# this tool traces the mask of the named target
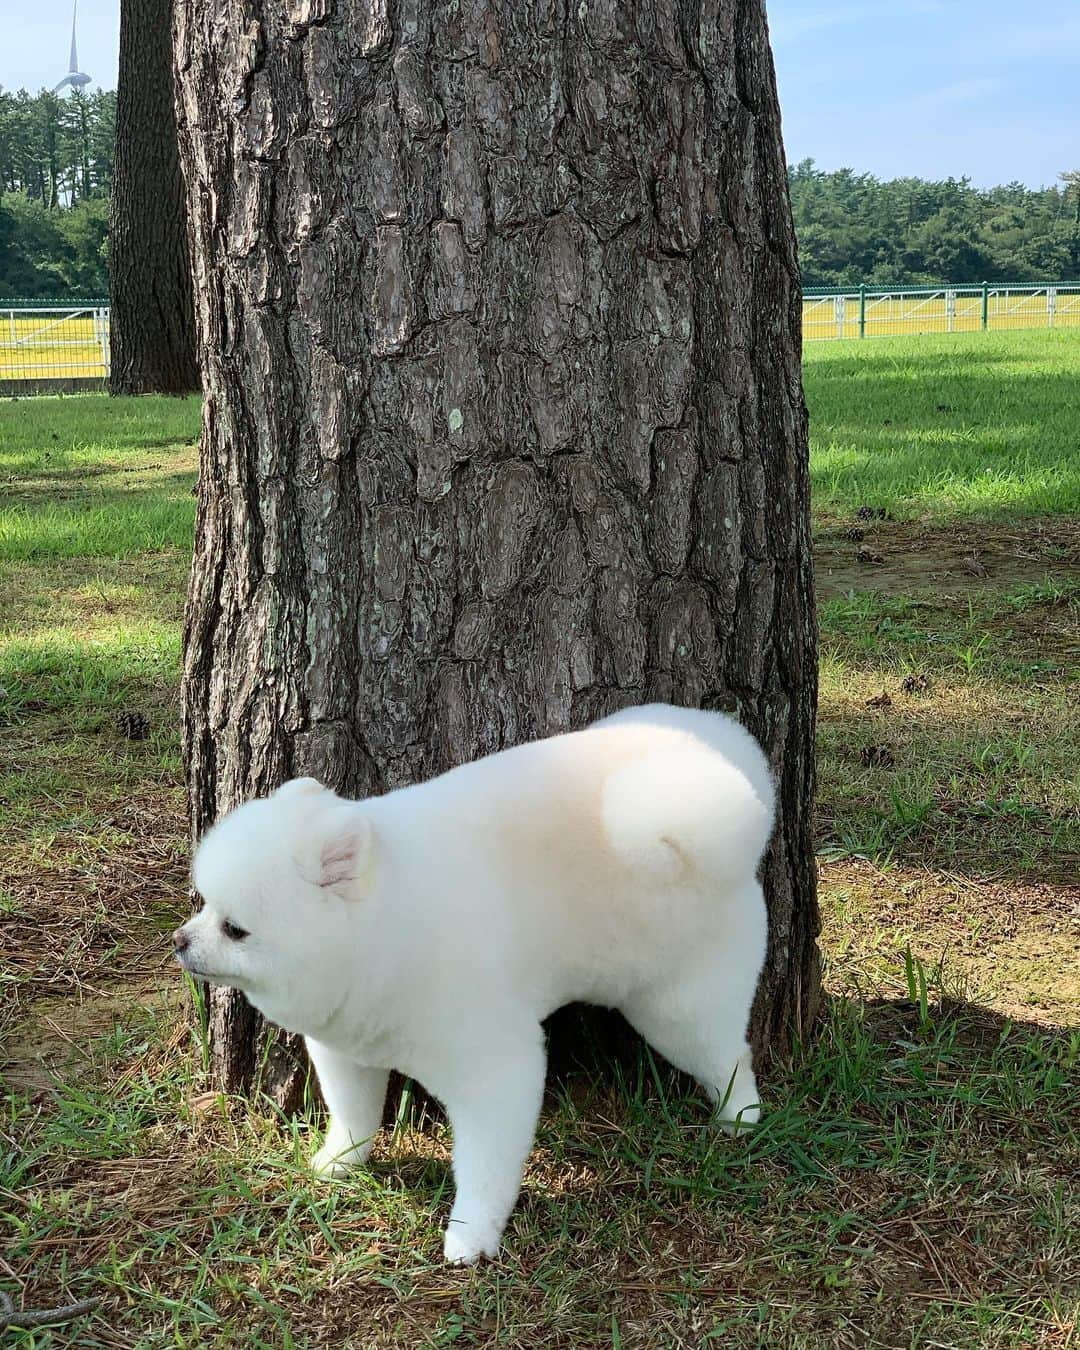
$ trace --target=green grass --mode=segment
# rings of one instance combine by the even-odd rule
[[[129,558],[148,551],[189,550],[195,517],[191,491],[195,476],[199,408],[197,399],[116,399],[91,395],[80,397],[6,400],[0,407],[0,473],[13,484],[0,511],[0,560],[56,558]]]
[[[1080,1154],[1080,1034],[1039,1034],[954,1007],[913,960],[911,1006],[876,1008],[839,1000],[826,1011],[820,1035],[771,1084],[767,1124],[745,1140],[722,1140],[706,1127],[701,1102],[646,1056],[602,1077],[572,1080],[549,1101],[502,1261],[473,1272],[448,1271],[439,1263],[440,1223],[448,1198],[448,1141],[439,1125],[380,1142],[372,1168],[343,1184],[316,1183],[302,1165],[317,1127],[309,1109],[288,1122],[253,1114],[244,1103],[200,1099],[181,1047],[164,1059],[154,1018],[137,1013],[91,1045],[82,1083],[64,1082],[29,1136],[26,1103],[10,1099],[4,1135],[22,1142],[0,1164],[0,1214],[8,1230],[5,1257],[15,1271],[41,1276],[45,1254],[67,1266],[69,1294],[110,1296],[113,1311],[82,1323],[77,1343],[85,1348],[115,1344],[112,1323],[131,1345],[332,1345],[508,1345],[1036,1346],[1069,1322],[1067,1279],[1076,1273],[1076,1195],[1069,1182]]]
[[[65,711],[74,715],[76,727],[89,708],[97,715],[119,708],[160,688],[164,681],[174,679],[178,669],[179,637],[175,623],[149,618],[140,626],[112,625],[107,636],[98,637],[62,628],[24,640],[6,634],[0,646],[0,718],[11,715],[30,702],[34,712]]]
[[[1031,332],[883,338],[857,343],[807,343],[804,361],[805,383],[811,421],[813,497],[817,513],[844,514],[863,504],[886,509],[896,518],[956,519],[963,516],[990,519],[1075,512],[1080,498],[1080,441],[1073,398],[1066,392],[1080,384],[1080,332]]]
[[[193,515],[197,406],[168,400],[21,400],[0,405],[0,468],[11,488],[0,508],[0,1036],[13,1067],[0,1117],[0,1285],[30,1307],[98,1293],[106,1301],[97,1315],[52,1333],[7,1335],[12,1346],[598,1346],[1069,1347],[1080,1317],[1080,1219],[1073,1180],[1080,1167],[1080,968],[1074,885],[1080,858],[1079,710],[1080,585],[1067,517],[1080,515],[1080,470],[1065,389],[1077,372],[1080,335],[1022,333],[813,346],[807,354],[817,526],[826,538],[862,504],[927,521],[942,559],[969,552],[976,520],[993,576],[940,586],[933,567],[848,568],[858,583],[823,602],[818,824],[828,1000],[816,1037],[767,1077],[765,1124],[748,1139],[717,1139],[687,1084],[644,1055],[570,1078],[553,1089],[501,1261],[467,1273],[442,1267],[439,1235],[450,1197],[445,1130],[407,1114],[396,1137],[380,1139],[372,1170],[340,1185],[314,1181],[302,1165],[319,1124],[311,1101],[297,1119],[206,1095],[198,1070],[203,1048],[178,1008],[163,937],[186,907],[186,845],[179,751],[179,638]],[[871,526],[870,544],[929,550],[918,525]],[[148,740],[126,741],[115,719],[125,709],[148,717]]]
[[[811,421],[811,465],[815,510],[820,515],[849,514],[860,505],[880,507],[898,519],[1009,518],[1074,512],[1080,497],[1080,455],[1071,404],[1061,393],[1080,378],[1080,332],[1029,332],[876,339],[859,343],[807,344],[804,371]],[[133,557],[141,551],[188,547],[194,518],[195,441],[198,433],[198,400],[118,400],[91,395],[60,399],[11,399],[0,405],[0,473],[13,476],[17,487],[0,511],[0,558]]]
[[[983,595],[977,600],[896,597],[863,592],[821,606],[821,680],[819,830],[824,854],[834,858],[857,856],[880,864],[896,859],[962,869],[969,875],[1000,875],[1006,868],[1019,877],[1067,882],[1080,870],[1080,780],[1074,747],[1080,735],[1080,713],[1075,694],[1080,675],[1080,585],[1065,582]],[[1032,642],[1032,625],[1042,630],[1041,640]],[[987,849],[987,829],[993,829],[993,848]]]
[[[193,443],[199,432],[199,399],[150,397],[134,399],[110,398],[105,395],[81,395],[64,397],[11,398],[0,401],[0,470],[25,476],[81,468],[97,469],[103,462],[126,463],[153,450]]]

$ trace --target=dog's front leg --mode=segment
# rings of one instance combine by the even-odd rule
[[[444,1099],[453,1132],[453,1170],[456,1188],[455,1199],[445,1236],[444,1257],[453,1264],[472,1265],[482,1254],[494,1259],[507,1221],[517,1199],[525,1162],[534,1140],[543,1093],[546,1064],[542,1030],[537,1026],[518,1044],[509,1045],[501,1039],[498,1048],[476,1047],[461,1080],[448,1087]]]
[[[385,1101],[389,1074],[387,1070],[358,1065],[348,1057],[310,1038],[304,1038],[330,1117],[323,1146],[311,1159],[311,1167],[319,1176],[340,1177],[366,1160],[371,1150],[373,1138],[380,1128]]]

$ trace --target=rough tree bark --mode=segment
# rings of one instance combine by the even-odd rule
[[[185,393],[199,389],[192,291],[183,186],[177,148],[174,97],[170,0],[122,0],[121,9],[116,145],[110,226],[111,354],[110,392],[114,394]]]
[[[761,0],[448,0],[295,0],[285,8],[261,0],[177,1],[181,144],[189,190],[205,400],[196,551],[187,619],[183,702],[193,835],[236,802],[296,774],[312,774],[350,795],[376,794],[526,738],[579,726],[617,707],[650,699],[734,708],[767,746],[779,781],[782,822],[766,864],[772,942],[755,1021],[758,1045],[780,1042],[812,1013],[817,994],[816,907],[810,827],[816,682],[805,418],[799,359],[799,284],[771,59]],[[238,996],[216,994],[210,1014],[214,1072],[226,1089],[248,1088],[256,1065],[255,1018]],[[283,1100],[297,1084],[288,1046],[278,1044],[261,1085]]]

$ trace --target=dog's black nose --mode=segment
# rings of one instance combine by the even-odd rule
[[[172,935],[173,939],[174,949],[177,954],[181,953],[186,950],[189,945],[190,941],[185,931],[184,927],[178,927]]]

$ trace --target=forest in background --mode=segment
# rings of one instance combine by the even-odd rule
[[[115,91],[84,92],[76,89],[63,98],[44,91],[36,95],[0,90],[0,298],[89,298],[107,295],[107,239],[116,121]]]
[[[929,181],[913,177],[885,181],[847,169],[825,173],[808,158],[789,169],[790,191],[804,286],[811,287],[1000,282],[1080,280],[1080,171],[1062,173],[1061,185],[1032,190],[1019,182],[980,190],[964,178]]]
[[[846,168],[826,173],[807,158],[789,169],[790,190],[804,283],[808,287],[958,283],[1080,279],[1080,171],[1063,172],[1061,184],[1033,190],[1018,182],[980,190],[965,179],[930,181],[912,177],[885,181]],[[0,90],[0,298],[93,298],[108,294],[108,224],[117,98],[114,91],[27,94]]]

